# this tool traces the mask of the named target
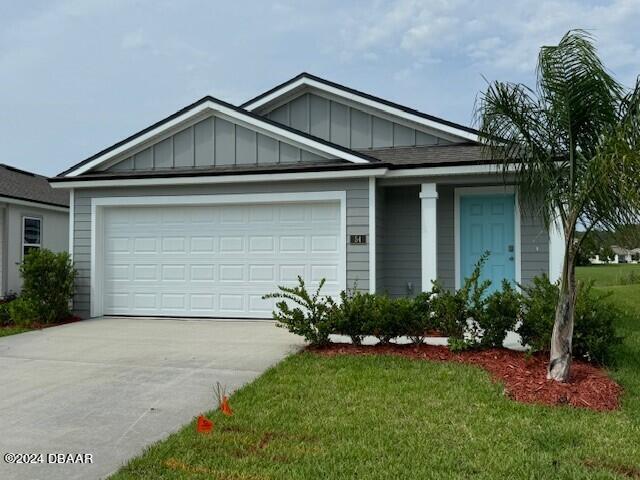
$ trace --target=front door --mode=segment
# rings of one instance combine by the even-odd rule
[[[489,291],[494,291],[500,288],[503,278],[515,284],[515,227],[514,222],[515,200],[514,194],[489,194],[485,195],[465,195],[460,197],[460,285],[464,284],[464,279],[472,274],[475,264],[483,253],[488,251],[489,255],[481,274],[481,280],[490,280],[492,283]]]

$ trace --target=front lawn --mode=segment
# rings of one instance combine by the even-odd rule
[[[619,412],[597,413],[580,409],[519,404],[504,397],[501,386],[490,382],[488,373],[468,365],[409,360],[395,357],[323,357],[307,353],[292,356],[231,397],[235,415],[230,418],[211,412],[216,427],[212,435],[197,435],[194,423],[154,446],[115,475],[116,479],[149,478],[291,479],[333,478],[372,479],[447,478],[640,478],[640,322],[617,326],[627,336],[618,354],[618,364],[611,374],[626,389]],[[615,296],[631,308],[640,296],[640,285],[614,287]]]

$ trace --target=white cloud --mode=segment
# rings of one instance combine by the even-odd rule
[[[345,44],[350,51],[381,49],[400,50],[415,58],[457,59],[462,62],[475,64],[480,68],[527,72],[534,68],[540,45],[556,43],[568,29],[583,28],[593,31],[605,60],[611,68],[637,67],[640,53],[636,31],[640,21],[640,0],[617,0],[596,4],[582,1],[516,0],[509,3],[494,0],[480,1],[439,1],[398,0],[385,2],[374,15],[363,18],[360,27],[346,33],[352,37]]]

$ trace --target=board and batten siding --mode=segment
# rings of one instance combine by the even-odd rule
[[[282,124],[348,148],[359,149],[445,144],[451,142],[438,136],[409,127],[369,113],[341,102],[335,99],[330,99],[311,93],[305,93],[267,113],[267,118]]]
[[[409,186],[384,188],[385,201],[383,219],[385,231],[378,236],[382,243],[384,254],[378,265],[381,280],[377,287],[378,292],[385,292],[392,296],[404,296],[421,292],[421,254],[420,233],[421,229],[419,185]],[[454,205],[455,191],[454,185],[437,185],[438,197],[436,213],[437,223],[437,277],[446,289],[455,289],[455,209]],[[549,237],[542,220],[521,212],[521,280],[524,285],[530,284],[534,277],[543,273],[548,273],[549,257]],[[414,287],[411,292],[407,287],[410,282]]]
[[[211,116],[177,132],[110,166],[105,170],[114,172],[129,171],[143,171],[164,169],[210,167],[214,166],[227,167],[235,165],[263,165],[288,164],[302,162],[322,162],[328,159],[216,116]]]
[[[156,187],[122,187],[87,189],[76,189],[74,196],[74,234],[73,255],[77,271],[76,292],[74,299],[74,312],[83,318],[90,316],[91,238],[91,198],[134,196],[209,195],[220,194],[278,193],[323,191],[346,191],[347,214],[346,249],[347,288],[357,284],[358,290],[369,291],[369,244],[353,245],[348,244],[348,235],[369,235],[369,192],[368,179],[335,180],[254,184],[236,184]]]
[[[386,293],[392,297],[411,296],[418,294],[421,290],[421,214],[419,197],[420,185],[409,185],[400,187],[390,187],[385,189],[383,246],[384,254],[382,260],[382,283],[378,289],[381,293]]]

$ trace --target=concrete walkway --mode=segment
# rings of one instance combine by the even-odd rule
[[[263,371],[300,347],[302,341],[268,321],[227,321],[106,318],[86,321],[0,338],[0,453],[43,453],[51,453],[92,454],[93,464],[67,465],[46,464],[30,465],[9,465],[0,458],[0,479],[92,479],[107,477],[129,459],[141,453],[145,446],[166,437],[201,412],[214,408],[213,386],[217,380],[233,390],[259,376]]]

